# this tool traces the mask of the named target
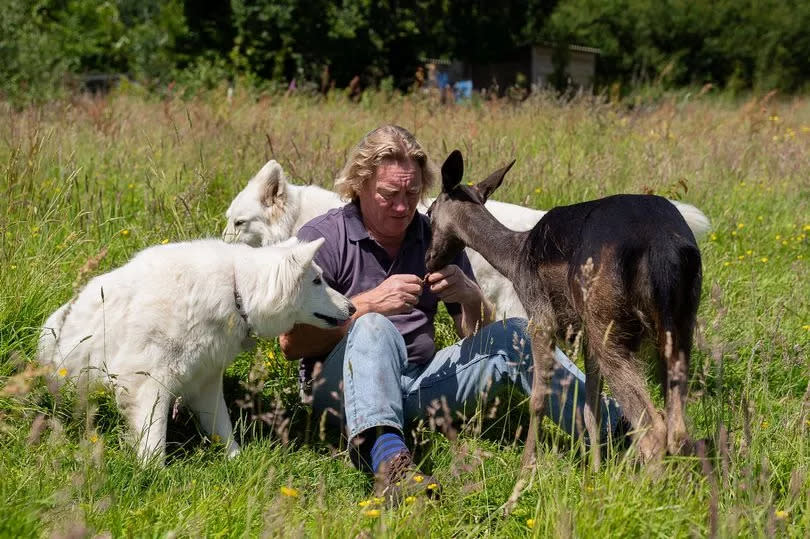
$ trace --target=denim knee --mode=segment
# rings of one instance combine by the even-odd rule
[[[528,322],[525,318],[514,317],[494,322],[484,327],[481,331],[485,333],[486,339],[490,342],[500,347],[506,354],[511,362],[517,363],[526,368],[530,367],[532,363],[531,346],[531,341],[527,330]]]
[[[392,322],[386,317],[378,313],[368,313],[355,320],[347,335],[347,353],[351,355],[351,350],[360,346],[365,352],[359,357],[351,357],[354,362],[369,360],[377,364],[381,364],[387,359],[394,363],[398,364],[402,361],[407,359],[407,354],[404,339]]]
[[[384,315],[372,312],[361,316],[354,321],[349,331],[349,336],[354,336],[364,334],[369,334],[377,338],[395,338],[402,337],[392,322]]]

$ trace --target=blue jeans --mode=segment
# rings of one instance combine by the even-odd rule
[[[422,364],[408,363],[404,340],[393,324],[383,315],[371,313],[357,319],[344,339],[336,346],[313,376],[312,391],[313,410],[319,419],[325,413],[329,422],[343,421],[350,440],[368,428],[386,426],[405,432],[405,426],[412,421],[427,417],[438,408],[442,414],[472,409],[498,394],[501,389],[512,385],[528,396],[532,385],[532,355],[525,319],[513,318],[488,324],[477,333],[437,352],[432,361]],[[551,382],[551,393],[545,409],[545,414],[566,431],[578,437],[584,428],[585,376],[558,348],[555,353],[557,363]],[[603,439],[614,430],[622,414],[614,400],[603,397],[601,414]]]

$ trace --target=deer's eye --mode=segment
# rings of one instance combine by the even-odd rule
[[[322,280],[320,277],[316,277],[313,281],[313,284],[317,286],[322,284]]]
[[[234,224],[236,227],[240,227],[244,225],[246,222],[246,220],[244,219],[238,219],[236,220],[235,220]]]

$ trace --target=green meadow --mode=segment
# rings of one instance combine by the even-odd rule
[[[683,92],[631,106],[584,98],[565,102],[541,93],[519,104],[505,100],[443,105],[427,97],[368,93],[356,104],[337,94],[313,97],[236,93],[229,102],[223,90],[195,97],[141,95],[136,88],[125,88],[103,98],[77,97],[20,109],[0,102],[0,536],[404,536],[503,536],[516,535],[598,537],[771,536],[806,537],[810,528],[810,99],[765,97],[732,100]],[[495,198],[542,209],[621,192],[652,192],[694,204],[711,218],[713,229],[701,241],[704,277],[692,363],[688,412],[689,432],[706,449],[694,457],[671,457],[652,470],[636,464],[634,448],[612,452],[599,472],[592,473],[578,443],[545,424],[537,466],[513,513],[505,518],[500,510],[516,481],[527,421],[526,402],[513,395],[452,425],[420,425],[408,433],[424,465],[442,481],[445,494],[439,503],[422,500],[388,511],[369,498],[370,481],[352,468],[344,446],[299,402],[294,364],[284,359],[274,341],[242,354],[226,373],[226,395],[244,452],[226,462],[222,444],[201,436],[191,415],[179,408],[171,427],[168,465],[140,467],[126,439],[126,429],[108,393],[79,394],[68,385],[58,393],[35,360],[39,325],[91,277],[119,266],[147,245],[220,235],[228,203],[268,158],[278,159],[295,183],[330,186],[351,148],[366,132],[383,123],[397,123],[414,132],[438,164],[455,147],[463,151],[468,181],[478,180],[515,157],[517,161]],[[446,315],[437,321],[440,345],[454,339]]]

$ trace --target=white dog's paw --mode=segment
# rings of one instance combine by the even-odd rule
[[[232,442],[226,454],[227,458],[230,459],[236,457],[241,451],[240,447],[234,442]]]

